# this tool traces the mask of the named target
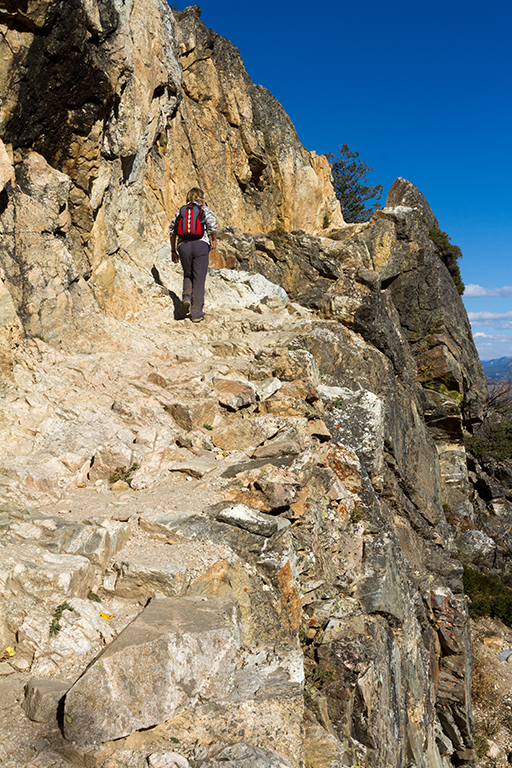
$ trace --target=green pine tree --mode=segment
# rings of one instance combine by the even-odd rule
[[[332,153],[326,155],[331,167],[332,180],[337,198],[340,202],[343,216],[345,221],[350,223],[367,221],[379,207],[383,189],[381,184],[373,186],[366,184],[366,177],[368,173],[373,172],[373,168],[359,159],[359,153],[350,151],[348,145],[344,144],[339,148],[339,155],[337,156]],[[373,200],[372,205],[367,204]]]

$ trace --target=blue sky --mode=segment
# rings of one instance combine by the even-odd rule
[[[401,176],[415,184],[426,196],[443,229],[462,250],[461,273],[467,288],[464,301],[473,326],[474,337],[482,360],[512,355],[512,138],[512,3],[508,0],[490,0],[484,4],[468,0],[431,0],[426,5],[403,0],[352,2],[325,0],[320,4],[266,0],[244,4],[230,0],[204,0],[200,3],[203,23],[234,42],[253,81],[266,87],[281,103],[292,120],[303,145],[319,153],[335,152],[344,142],[375,170],[368,179],[371,184],[383,183],[385,195],[396,177]],[[174,2],[179,9],[187,4]]]

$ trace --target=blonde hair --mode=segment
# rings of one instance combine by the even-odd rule
[[[187,202],[200,201],[204,200],[204,192],[200,189],[195,187],[190,189],[187,193],[186,200]]]

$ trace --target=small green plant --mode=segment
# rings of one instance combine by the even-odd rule
[[[62,627],[59,623],[63,613],[65,610],[74,611],[74,608],[65,601],[56,608],[54,612],[52,621],[50,625],[49,633],[50,637],[58,634]]]
[[[117,467],[114,472],[110,476],[109,481],[111,485],[120,480],[126,482],[131,488],[131,481],[135,473],[139,468],[139,463],[135,462],[128,468],[124,467]]]
[[[463,576],[464,590],[469,599],[469,612],[471,617],[488,616],[501,619],[506,624],[512,627],[512,589],[503,584],[493,575],[482,573],[474,568],[464,565],[464,572]]]
[[[458,402],[462,402],[463,397],[462,393],[457,390],[451,390],[442,382],[439,387],[439,392],[444,395],[445,395]]]
[[[203,423],[203,428],[209,431],[211,431],[213,430],[213,426],[205,423],[204,425]]]
[[[318,665],[313,672],[310,679],[312,683],[318,685],[322,683],[322,682],[331,681],[335,679],[334,673],[328,670],[322,671]]]
[[[364,511],[361,506],[358,505],[354,507],[354,508],[350,514],[350,518],[353,523],[358,522],[362,520],[364,516]]]
[[[488,739],[496,735],[499,730],[499,724],[496,720],[490,719],[486,719],[475,722],[474,743],[477,756],[481,759],[487,756],[489,745]]]
[[[498,460],[506,460],[512,458],[512,419],[503,419],[498,423],[490,421],[484,424],[477,434],[468,437],[464,440],[466,449],[478,459],[482,461],[491,459]]]
[[[458,259],[462,258],[462,254],[461,249],[457,246],[452,244],[450,238],[447,233],[435,228],[429,228],[429,237],[436,247],[439,256],[447,268],[460,296],[464,293],[465,286],[462,280],[459,267],[457,263]]]
[[[443,511],[446,517],[448,518],[451,516],[452,510],[450,506],[447,502],[443,502],[442,505]]]
[[[101,598],[95,593],[90,590],[87,595],[87,598],[90,600],[97,602],[101,602]]]
[[[330,401],[327,407],[327,410],[331,411],[337,409],[341,409],[343,406],[344,402],[342,398],[337,398],[337,399]]]
[[[323,225],[322,225],[324,229],[328,228],[330,224],[330,217],[328,213],[325,213],[323,219]]]

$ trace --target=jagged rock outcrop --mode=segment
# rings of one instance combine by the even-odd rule
[[[145,306],[145,296],[155,249],[168,243],[168,224],[188,188],[199,184],[213,202],[221,223],[241,226],[248,231],[303,228],[311,232],[321,228],[325,215],[338,226],[343,220],[333,191],[326,159],[304,150],[290,121],[276,100],[263,87],[254,85],[247,76],[236,47],[203,25],[196,5],[177,15],[178,27],[165,0],[131,1],[118,7],[112,0],[74,0],[72,7],[36,1],[24,11],[8,3],[1,12],[2,92],[7,94],[0,115],[0,137],[7,146],[18,175],[3,186],[1,230],[6,243],[1,265],[12,284],[8,261],[23,258],[18,268],[24,272],[25,308],[38,313],[42,281],[31,278],[33,248],[24,243],[16,250],[10,238],[45,232],[45,243],[31,243],[70,263],[65,281],[56,287],[59,309],[50,329],[42,320],[35,330],[29,322],[26,331],[54,341],[59,329],[67,330],[69,319],[64,306],[77,300],[116,318],[128,318]],[[44,227],[40,212],[23,208],[24,181],[29,164],[45,162],[33,154],[42,155],[54,171],[48,170],[49,184],[61,184],[56,212]],[[18,207],[23,211],[23,222],[15,223]]]
[[[310,232],[321,228],[325,215],[334,225],[343,223],[339,206],[333,193],[327,159],[306,150],[300,145],[293,125],[277,101],[264,87],[253,84],[246,72],[238,50],[228,41],[205,27],[199,20],[199,8],[194,6],[176,14],[177,31],[184,74],[184,96],[169,136],[169,153],[173,167],[182,179],[198,177],[215,205],[223,225],[236,225],[249,232],[267,231],[273,229],[288,231],[300,227]]]
[[[482,405],[488,391],[482,367],[475,352],[470,326],[460,296],[429,235],[429,227],[435,218],[423,196],[410,182],[400,178],[392,187],[388,201],[398,203],[377,212],[367,225],[352,225],[331,234],[338,239],[312,237],[303,232],[252,236],[233,229],[222,235],[220,251],[226,263],[237,263],[244,269],[260,272],[285,287],[294,298],[329,318],[336,318],[362,336],[385,355],[401,379],[421,384],[419,405],[438,447],[443,480],[443,501],[452,511],[454,519],[470,518],[469,486],[463,442],[463,429],[470,430],[482,420]]]
[[[439,224],[437,219],[432,211],[428,202],[423,194],[413,185],[405,179],[399,177],[393,183],[388,193],[386,200],[386,205],[390,207],[396,207],[401,205],[417,209],[419,210],[429,227],[439,229]]]
[[[339,768],[343,765],[443,768],[474,762],[471,703],[471,642],[459,562],[450,553],[458,547],[485,561],[494,556],[488,539],[461,534],[456,525],[484,513],[469,489],[486,483],[492,501],[498,492],[473,464],[468,475],[462,435],[480,421],[486,386],[460,296],[427,233],[439,225],[422,194],[403,178],[394,182],[386,206],[366,224],[344,225],[322,160],[303,149],[287,116],[268,92],[250,82],[235,47],[202,24],[195,6],[174,16],[163,1],[73,0],[72,9],[36,0],[25,6],[8,2],[1,9],[4,92],[0,128],[0,366],[2,381],[0,680],[9,706],[27,682],[25,714],[18,705],[1,733],[0,754],[6,767],[86,765],[90,768],[251,765],[273,768]],[[180,316],[180,271],[168,261],[167,226],[185,186],[202,185],[220,216],[219,253],[207,290],[208,321],[196,328]],[[41,680],[60,679],[49,691]],[[332,226],[320,229],[326,213]]]

